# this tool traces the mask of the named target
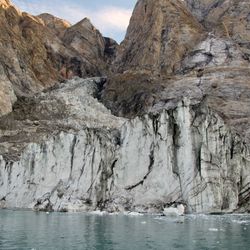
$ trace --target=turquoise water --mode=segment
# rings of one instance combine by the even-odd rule
[[[243,215],[239,216],[232,215],[228,216],[189,216],[178,219],[153,216],[139,216],[107,215],[101,216],[97,215],[74,213],[52,213],[48,215],[45,213],[37,213],[29,211],[18,211],[0,210],[0,250],[7,250],[13,249],[24,250],[76,249],[97,250],[145,250],[149,249],[160,250],[168,250],[176,249],[195,250],[216,249],[221,250],[225,249],[240,250],[250,250],[250,216]]]

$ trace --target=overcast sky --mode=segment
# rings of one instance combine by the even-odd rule
[[[97,28],[106,36],[112,37],[119,42],[124,38],[125,33],[132,11],[137,0],[12,0],[13,3],[22,10],[30,13],[35,15],[46,12],[52,14],[69,21],[73,24],[81,20],[85,17],[88,17]]]

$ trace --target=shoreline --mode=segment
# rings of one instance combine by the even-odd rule
[[[194,216],[212,216],[210,217],[219,216],[250,216],[250,212],[242,213],[235,213],[237,212],[228,213],[224,212],[220,213],[186,213],[183,215],[175,215],[177,216],[169,215],[164,215],[164,213],[153,213],[143,212],[145,213],[132,211],[117,212],[113,212],[111,213],[107,211],[103,210],[103,211],[99,210],[87,211],[82,211],[70,210],[66,212],[64,211],[37,211],[33,209],[27,208],[0,208],[0,212],[2,211],[23,212],[31,212],[43,214],[85,214],[103,216],[112,216],[117,215],[122,216],[120,215],[127,216],[135,216],[133,217],[142,216],[157,216],[161,217],[172,218],[177,217],[175,218]]]

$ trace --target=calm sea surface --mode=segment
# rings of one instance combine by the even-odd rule
[[[49,214],[26,211],[18,211],[0,210],[0,250],[6,250],[15,249],[22,250],[46,250],[63,249],[68,250],[72,249],[101,250],[167,250],[175,249],[196,250],[211,249],[250,250],[250,216],[245,215],[215,216],[188,216],[184,218],[169,218],[153,216],[98,215],[75,213],[53,213]]]

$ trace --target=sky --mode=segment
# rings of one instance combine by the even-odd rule
[[[12,0],[13,3],[23,11],[27,12],[31,14],[36,15],[43,13],[49,13],[61,18],[65,19],[73,24],[81,20],[87,16],[95,26],[95,27],[99,29],[104,36],[110,37],[114,39],[118,42],[122,41],[125,35],[126,31],[132,12],[137,0]]]

